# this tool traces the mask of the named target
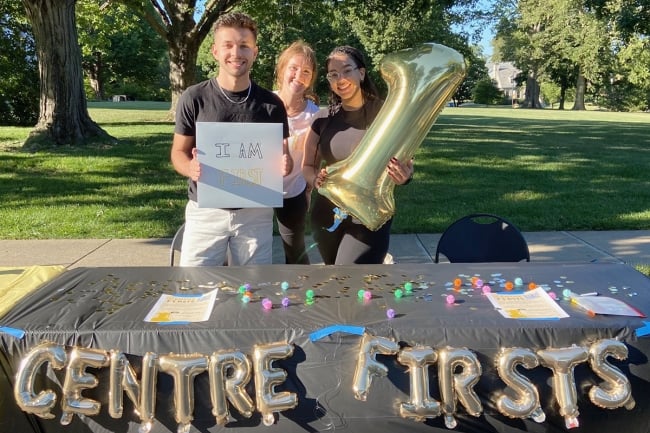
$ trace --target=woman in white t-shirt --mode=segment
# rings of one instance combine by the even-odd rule
[[[310,264],[305,245],[306,216],[308,211],[310,190],[303,176],[301,164],[304,152],[304,138],[315,114],[319,111],[318,98],[312,89],[316,80],[317,65],[315,53],[311,47],[301,40],[293,43],[281,53],[278,59],[275,72],[277,93],[284,103],[287,112],[290,132],[288,140],[290,154],[294,162],[293,171],[283,178],[283,189],[284,193],[283,208],[275,208],[275,215],[282,240],[287,264]]]

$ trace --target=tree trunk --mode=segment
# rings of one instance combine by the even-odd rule
[[[586,88],[586,80],[583,74],[579,71],[578,77],[576,81],[576,94],[575,101],[574,105],[572,109],[578,111],[578,110],[582,111],[586,110],[584,101]]]
[[[170,70],[169,75],[172,100],[169,115],[170,119],[174,119],[176,106],[181,95],[186,88],[196,83],[197,75],[196,65],[200,43],[197,39],[178,38],[176,44],[169,44],[169,58]]]
[[[540,100],[540,88],[538,83],[536,79],[536,73],[533,71],[529,71],[526,81],[526,85],[525,96],[524,102],[520,106],[523,108],[541,108],[542,106]]]
[[[81,64],[81,54],[78,42],[75,20],[75,0],[22,0],[34,34],[39,66],[40,94],[39,121],[24,144],[25,148],[41,145],[74,145],[83,144],[91,138],[101,137],[110,138],[89,116],[83,86],[83,76]]]
[[[560,101],[559,110],[565,110],[566,93],[569,86],[569,76],[565,73],[563,73],[560,77],[559,83],[560,87]]]
[[[88,75],[89,82],[95,96],[95,100],[104,100],[104,81],[102,76],[103,70],[103,66],[102,55],[99,51],[95,55],[95,61],[91,64],[87,65],[86,68]]]

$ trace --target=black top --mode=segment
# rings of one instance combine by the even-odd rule
[[[332,116],[327,116],[327,110],[322,110],[312,124],[312,130],[319,135],[320,139],[318,144],[320,155],[326,162],[329,165],[348,157],[359,143],[365,134],[367,129],[376,117],[383,103],[381,99],[374,99],[365,102],[363,106],[358,110],[354,111],[348,111],[341,109]]]
[[[283,137],[289,137],[289,129],[285,107],[280,98],[272,92],[260,87],[251,80],[250,94],[247,99],[248,89],[241,92],[231,92],[223,90],[230,99],[236,102],[246,100],[242,103],[234,103],[226,98],[219,88],[215,79],[210,79],[189,87],[184,91],[179,100],[176,109],[175,133],[188,136],[196,136],[196,122],[232,122],[283,123]],[[188,196],[190,200],[197,200],[197,183],[188,178]]]

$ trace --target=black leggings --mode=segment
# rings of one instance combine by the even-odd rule
[[[392,218],[376,231],[371,231],[362,224],[354,222],[350,216],[343,220],[337,228],[331,232],[327,230],[334,223],[334,214],[333,210],[336,206],[323,196],[316,194],[314,198],[314,204],[311,214],[311,223],[312,233],[317,244],[324,263],[329,265],[334,264],[340,265],[347,264],[382,264],[388,251]]]
[[[306,216],[308,209],[308,205],[306,191],[295,197],[284,199],[282,208],[275,208],[274,210],[278,225],[278,230],[280,234],[284,248],[286,264],[310,264],[309,258],[306,250],[305,241]]]

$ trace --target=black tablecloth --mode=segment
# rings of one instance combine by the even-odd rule
[[[277,389],[297,393],[297,408],[280,412],[275,426],[264,426],[258,412],[246,419],[231,408],[233,421],[224,426],[217,425],[211,413],[207,374],[199,375],[196,380],[194,418],[191,431],[214,432],[238,427],[245,431],[342,431],[429,432],[448,431],[442,416],[421,422],[402,418],[396,406],[409,398],[409,373],[391,354],[376,356],[388,369],[388,376],[374,378],[366,401],[355,400],[352,385],[361,336],[340,332],[312,341],[309,334],[335,324],[361,326],[367,334],[393,339],[403,347],[419,346],[466,348],[476,354],[483,371],[474,388],[483,406],[479,417],[469,415],[459,403],[456,413],[458,432],[567,431],[552,390],[552,371],[541,366],[520,372],[536,385],[547,420],[542,423],[506,417],[495,410],[494,395],[506,387],[495,371],[494,359],[501,348],[520,347],[534,350],[587,345],[604,338],[624,341],[630,353],[624,361],[609,360],[630,380],[636,408],[603,409],[595,406],[587,396],[589,388],[601,382],[585,362],[575,367],[580,426],[572,432],[650,432],[649,364],[650,344],[647,338],[637,338],[635,331],[645,325],[643,318],[620,316],[589,316],[561,300],[560,304],[572,317],[555,320],[516,320],[503,318],[470,282],[472,277],[480,278],[498,291],[505,280],[533,282],[560,295],[565,288],[577,293],[596,292],[623,300],[646,314],[650,313],[650,279],[626,265],[610,263],[574,264],[514,264],[379,265],[375,266],[266,266],[202,268],[81,268],[66,272],[23,301],[0,319],[0,325],[25,331],[23,339],[0,332],[4,376],[0,373],[0,432],[137,432],[140,421],[126,397],[123,417],[114,420],[105,410],[108,369],[89,369],[99,380],[99,387],[83,391],[83,396],[102,402],[102,410],[95,416],[74,416],[72,423],[64,427],[57,421],[61,413],[58,403],[52,411],[58,417],[47,421],[20,411],[13,396],[13,381],[23,356],[45,340],[70,348],[77,347],[122,351],[136,369],[146,353],[210,354],[217,350],[236,349],[250,356],[254,346],[286,341],[294,346],[294,354],[273,364],[287,372],[287,380]],[[163,325],[143,321],[162,293],[205,293],[219,286],[216,304],[208,321],[185,324]],[[155,432],[175,432],[173,382],[169,375],[158,373]],[[60,394],[65,370],[44,370],[37,389],[49,388]],[[430,371],[430,397],[441,400],[435,366]],[[245,283],[251,284],[252,302],[244,303],[238,289]],[[414,293],[396,299],[393,292],[411,281]],[[360,288],[372,292],[372,300],[362,300],[357,296]],[[262,308],[263,297],[274,302],[271,310]],[[462,290],[454,290],[452,281],[459,278],[463,283]],[[315,295],[313,302],[306,302],[306,291],[312,289]],[[447,294],[456,296],[453,305],[444,301]],[[287,307],[280,305],[285,296],[291,301]],[[386,315],[390,308],[396,313],[392,319]],[[288,282],[289,288],[283,291],[281,282]]]

